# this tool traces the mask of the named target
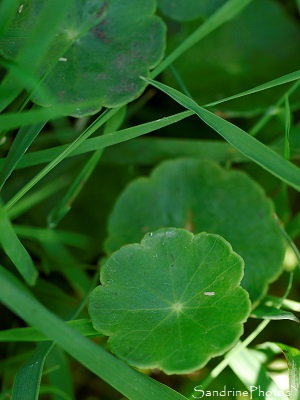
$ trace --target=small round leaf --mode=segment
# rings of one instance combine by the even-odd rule
[[[109,224],[109,236],[105,246],[109,254],[125,244],[139,242],[146,232],[169,226],[188,229],[196,234],[203,231],[219,234],[231,243],[236,252],[242,256],[245,262],[245,275],[241,285],[247,290],[253,303],[259,301],[265,293],[270,282],[277,278],[282,269],[282,263],[284,255],[284,247],[283,240],[273,216],[274,211],[272,203],[265,195],[261,187],[253,180],[244,173],[236,171],[228,171],[209,161],[202,161],[194,159],[181,159],[164,162],[154,170],[150,178],[139,178],[132,182],[124,191],[119,198],[110,217]]]
[[[250,313],[250,303],[248,293],[239,286],[243,273],[243,260],[222,237],[212,234],[202,233],[195,235],[184,229],[165,228],[147,234],[140,244],[127,245],[112,254],[101,269],[100,274],[101,285],[94,289],[90,297],[89,310],[94,328],[111,337],[108,342],[113,353],[133,366],[143,368],[159,368],[168,373],[186,373],[194,371],[204,366],[210,358],[222,354],[235,344],[243,331],[243,324]]]

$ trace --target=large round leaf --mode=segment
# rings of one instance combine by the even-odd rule
[[[183,227],[195,233],[204,231],[219,234],[229,241],[233,247],[243,258],[245,262],[245,275],[242,281],[242,285],[250,294],[251,301],[256,302],[265,294],[268,284],[276,278],[281,271],[284,252],[283,240],[273,217],[273,207],[271,201],[267,199],[261,188],[245,174],[240,172],[224,170],[212,162],[193,159],[182,159],[164,162],[154,170],[150,178],[140,178],[129,184],[118,200],[110,217],[109,224],[109,236],[105,246],[109,254],[125,244],[139,242],[145,233],[163,227]]]
[[[77,110],[77,115],[80,116],[98,111],[102,106],[113,107],[123,105],[139,96],[145,88],[145,83],[139,78],[140,74],[147,77],[149,69],[155,66],[163,56],[165,35],[165,28],[161,19],[153,15],[155,8],[155,0],[77,0],[69,12],[48,53],[39,71],[40,76],[53,67],[43,82],[54,96],[56,101],[63,103],[82,102],[89,99],[98,100],[99,106],[87,109],[83,108]],[[6,35],[0,42],[1,52],[5,55],[13,57],[17,54],[44,6],[46,0],[31,0],[24,4]],[[41,105],[41,99],[35,97],[35,101]]]
[[[190,49],[175,62],[176,69],[196,101],[200,104],[204,104],[236,94],[296,70],[300,69],[300,56],[298,51],[300,43],[300,28],[287,14],[284,8],[278,2],[270,0],[253,0],[237,17],[222,26]],[[220,105],[216,108],[229,112],[250,113],[261,112],[274,103],[287,89],[286,85],[270,90]],[[199,22],[186,24],[181,34],[175,35],[170,40],[169,47],[174,48],[183,41],[187,34],[192,32],[199,26]],[[167,70],[165,75],[167,83],[171,86],[179,86],[172,76]]]
[[[118,356],[134,366],[145,368],[158,367],[168,373],[185,373],[193,371],[204,366],[210,358],[222,354],[235,344],[243,331],[242,325],[250,313],[250,304],[247,292],[238,286],[243,274],[243,259],[233,251],[229,243],[217,235],[202,233],[195,236],[184,229],[168,228],[147,234],[141,243],[124,246],[110,257],[100,271],[100,279],[102,284],[93,291],[90,298],[89,310],[94,328],[109,336],[109,343],[112,351]]]

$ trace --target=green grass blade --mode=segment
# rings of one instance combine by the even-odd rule
[[[300,400],[300,354],[299,350],[281,343],[275,343],[284,353],[288,363],[289,371],[289,379],[290,393],[289,400]]]
[[[33,352],[32,356],[27,360],[17,373],[14,383],[11,400],[38,400],[39,388],[43,369],[45,360],[48,354],[52,347],[52,343],[47,342],[39,344],[39,345],[37,350]]]
[[[36,124],[26,127],[22,127],[19,131],[12,145],[6,158],[5,163],[1,172],[0,177],[0,192],[4,184],[11,174],[20,160],[31,144],[43,128],[46,122]]]
[[[219,27],[226,22],[227,22],[236,17],[252,0],[229,0],[221,7],[209,18],[194,32],[184,41],[153,70],[150,76],[154,78],[158,75],[165,69],[169,66],[180,56],[186,51],[194,45]]]
[[[284,152],[284,156],[287,160],[290,159],[290,145],[289,141],[291,124],[291,112],[290,107],[289,100],[288,96],[286,96],[285,101],[285,117],[286,115],[285,124],[285,133]]]
[[[21,127],[39,123],[62,117],[68,115],[72,115],[76,109],[84,103],[74,103],[72,104],[68,104],[54,105],[50,107],[46,108],[40,108],[38,109],[14,113],[5,113],[0,116],[0,122],[1,130],[8,130],[15,129]],[[95,104],[95,100],[91,100],[86,102],[86,106]]]
[[[54,168],[70,154],[75,149],[82,143],[117,112],[117,109],[110,109],[112,110],[107,110],[102,114],[98,118],[92,125],[88,128],[66,148],[39,173],[18,192],[5,206],[6,210],[8,210],[16,203],[31,189],[43,178]]]
[[[12,400],[37,400],[39,393],[40,389],[41,377],[46,359],[50,351],[54,347],[54,343],[50,341],[46,341],[46,342],[39,345],[38,348],[34,351],[29,360],[28,359],[17,373],[14,383],[12,395]],[[91,290],[94,286],[94,281],[93,285],[86,290],[85,295],[80,304],[78,308],[72,314],[72,318],[76,316],[86,304],[89,295]],[[79,324],[83,321],[79,321]]]
[[[0,342],[34,342],[45,341],[50,340],[49,336],[42,333],[37,329],[32,327],[26,328],[17,328],[6,330],[0,330]],[[89,320],[85,319],[79,319],[66,322],[66,324],[84,336],[101,336],[103,335],[94,329],[92,324]]]
[[[210,103],[204,105],[203,107],[211,107],[232,100],[249,95],[254,94],[258,92],[274,88],[275,87],[295,81],[300,79],[300,70],[293,72],[270,81],[258,86],[248,90],[235,95]]]
[[[19,237],[29,239],[36,240],[42,242],[54,242],[58,241],[64,244],[77,248],[86,249],[89,247],[90,241],[89,237],[85,235],[78,233],[68,231],[64,230],[52,230],[45,228],[39,228],[30,226],[20,225],[14,224],[14,229],[16,233]]]
[[[102,155],[103,149],[98,149],[91,157],[80,172],[61,201],[52,209],[47,219],[49,228],[54,228],[68,213],[71,209],[73,203],[79,194],[91,175],[98,163]]]
[[[52,195],[63,188],[68,184],[68,180],[63,177],[58,178],[53,181],[32,193],[24,198],[22,202],[19,203],[10,210],[8,214],[11,219],[15,219],[28,211],[38,204],[47,199]]]
[[[180,113],[154,121],[118,131],[113,133],[109,133],[105,135],[85,140],[85,141],[79,144],[76,148],[65,156],[68,157],[82,154],[104,148],[127,141],[173,124],[193,115],[193,112],[189,111],[185,111]],[[68,149],[68,145],[64,145],[53,148],[25,154],[17,166],[16,169],[24,168],[41,164],[52,161],[53,160]],[[0,160],[0,167],[1,169],[5,160]]]
[[[249,131],[250,136],[255,136],[266,124],[272,117],[276,115],[280,112],[280,108],[285,101],[286,97],[286,96],[290,96],[299,88],[300,84],[300,79],[298,79],[279,99],[275,104],[268,109]]]
[[[173,76],[179,86],[179,87],[184,94],[189,97],[192,98],[192,96],[184,82],[180,75],[177,71],[173,64],[172,63],[169,67],[169,69]]]
[[[109,384],[130,400],[151,400],[155,399],[174,400],[182,400],[186,398],[168,387],[131,368],[122,361],[117,359],[102,348],[81,335],[70,327],[49,311],[26,291],[21,289],[21,282],[16,283],[16,279],[7,271],[1,267],[0,270],[0,301],[29,324],[52,339],[74,358],[87,368]]]
[[[38,276],[38,272],[29,254],[18,238],[10,221],[4,209],[0,203],[0,243],[4,251],[18,270],[21,275],[24,279],[29,285],[34,285]]]
[[[102,155],[104,149],[100,148],[92,155],[78,175],[63,198],[51,211],[47,219],[48,221],[48,226],[52,228],[56,227],[58,223],[62,220],[71,209],[73,203],[81,191],[101,159]],[[113,117],[109,119],[105,126],[104,130],[103,135],[116,131],[121,125],[125,117],[126,111],[126,107],[121,107],[118,111]]]
[[[144,78],[145,80],[153,85],[167,94],[184,107],[193,111],[208,125],[218,133],[229,143],[248,158],[256,163],[281,180],[285,182],[300,192],[300,170],[294,165],[254,138],[238,127],[223,119],[203,108],[186,96],[174,89],[168,86],[155,81]]]

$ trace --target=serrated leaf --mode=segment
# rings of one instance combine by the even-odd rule
[[[94,113],[103,107],[116,107],[125,104],[139,96],[145,88],[145,83],[140,81],[139,75],[148,75],[149,68],[153,68],[163,56],[165,35],[165,28],[161,19],[153,15],[156,3],[152,0],[113,0],[109,1],[101,0],[79,0],[74,3],[64,21],[39,69],[39,76],[47,72],[44,83],[58,103],[83,102],[88,99],[98,99],[99,106],[85,108],[80,106],[74,114],[78,116]],[[22,12],[17,14],[13,23],[0,42],[3,54],[10,57],[14,57],[22,46],[45,4],[46,0],[33,0],[24,6]],[[36,94],[33,98],[38,104],[47,105]]]
[[[157,367],[168,373],[187,373],[202,367],[213,357],[222,354],[234,345],[243,331],[242,325],[249,313],[250,305],[248,294],[239,285],[243,272],[243,260],[222,237],[213,234],[201,233],[196,236],[184,229],[166,228],[147,234],[140,244],[132,244],[123,247],[112,255],[101,269],[100,274],[101,285],[92,292],[89,305],[89,310],[94,328],[109,336],[109,343],[112,351],[119,357],[136,367],[151,368]]]
[[[108,230],[109,236],[106,242],[106,248],[109,253],[115,251],[123,244],[139,242],[145,233],[166,226],[171,226],[185,228],[195,233],[204,231],[219,234],[231,243],[233,247],[243,258],[245,262],[245,275],[242,281],[242,286],[249,292],[252,302],[257,302],[265,293],[269,283],[275,279],[281,271],[284,254],[283,240],[273,216],[273,205],[266,197],[262,189],[255,182],[242,172],[224,170],[212,162],[193,159],[180,159],[165,162],[156,168],[149,178],[140,178],[131,183],[120,196],[114,208],[109,220]]]

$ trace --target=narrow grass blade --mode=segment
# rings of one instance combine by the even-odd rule
[[[29,324],[36,328],[41,332],[47,335],[59,345],[74,358],[87,368],[109,384],[130,400],[151,400],[155,399],[174,400],[182,400],[186,398],[168,387],[131,368],[122,361],[117,359],[102,348],[81,335],[70,327],[49,311],[26,291],[21,289],[21,284],[15,282],[14,278],[9,272],[0,267],[0,301]]]
[[[194,45],[219,27],[226,22],[227,22],[236,17],[252,0],[229,0],[221,7],[185,40],[153,70],[151,74],[151,78],[154,78],[175,61],[177,58]]]
[[[268,109],[249,131],[249,135],[253,136],[257,135],[266,124],[272,117],[276,115],[280,112],[280,108],[285,101],[286,97],[292,96],[291,95],[299,88],[300,84],[300,79],[298,79],[294,84],[290,86],[288,90],[284,93],[284,95],[279,98],[277,102]]]
[[[68,231],[64,230],[52,230],[45,228],[39,228],[31,226],[20,225],[14,224],[14,229],[16,233],[19,237],[29,239],[36,240],[40,242],[54,242],[58,241],[62,243],[76,248],[87,249],[89,246],[89,242],[90,240],[88,236],[78,233]]]
[[[38,276],[38,272],[29,254],[18,238],[10,221],[4,209],[0,203],[0,243],[4,251],[18,270],[21,275],[24,279],[29,285],[34,285]]]
[[[300,192],[300,169],[248,134],[243,130],[218,116],[201,107],[191,99],[176,90],[161,83],[144,78],[143,79],[167,94],[184,107],[194,111],[201,119],[218,133],[229,143],[248,158],[256,163],[281,180],[285,182]]]
[[[177,82],[179,86],[179,87],[184,94],[189,97],[192,98],[192,96],[184,82],[180,75],[177,71],[173,64],[172,63],[169,67],[169,69],[172,74],[174,78]]]
[[[14,129],[25,126],[28,126],[32,124],[36,124],[58,118],[68,115],[72,115],[76,109],[80,104],[82,107],[82,103],[78,104],[74,103],[72,104],[68,104],[54,105],[50,107],[14,113],[3,113],[0,117],[0,122],[1,130],[9,130]],[[91,100],[85,104],[90,105],[95,104],[95,101]]]
[[[102,155],[103,149],[98,149],[91,157],[80,172],[73,182],[69,189],[65,195],[55,208],[52,209],[47,219],[49,228],[55,228],[60,221],[66,216],[71,209],[72,205],[91,175],[98,163]]]
[[[37,400],[40,390],[41,377],[46,359],[51,349],[54,349],[54,343],[50,341],[47,341],[39,345],[38,347],[17,373],[14,383],[12,395],[12,400]],[[72,318],[76,316],[86,304],[91,290],[94,286],[94,281],[93,285],[86,291],[85,295],[80,304],[74,312],[72,312]],[[65,391],[60,391],[60,389],[53,388],[56,392],[60,392],[61,396],[65,394]],[[70,399],[71,395],[66,397]],[[64,371],[66,376],[67,372],[68,371]],[[18,288],[22,291],[22,288]]]
[[[110,109],[112,110],[107,110],[102,114],[98,118],[92,125],[88,128],[66,148],[39,173],[18,192],[5,206],[6,210],[8,210],[16,203],[45,176],[62,161],[74,150],[106,122],[117,112],[117,109]]]
[[[60,179],[56,179],[52,182],[46,185],[32,193],[24,198],[22,202],[19,203],[9,211],[8,216],[12,219],[16,218],[27,212],[29,210],[46,199],[50,197],[58,191],[65,187],[69,182],[68,180],[63,177],[58,178]]]
[[[212,107],[228,101],[232,100],[249,95],[257,93],[261,91],[267,90],[300,79],[300,70],[293,72],[270,81],[243,92],[237,94],[211,103],[206,104],[202,107]]]
[[[300,400],[300,352],[299,350],[281,343],[276,343],[279,348],[283,351],[287,360],[289,369],[289,381],[290,391],[289,400]]]
[[[266,396],[261,396],[263,391],[263,393],[269,392],[267,398],[270,400],[278,400],[277,394],[282,392],[268,373],[261,363],[253,353],[250,349],[244,348],[239,351],[234,357],[232,357],[229,363],[230,368],[234,371],[235,375],[241,380],[248,389],[250,393],[249,393],[252,399],[256,399],[258,400]],[[288,400],[288,397],[282,393],[281,400]]]
[[[46,122],[40,123],[21,128],[18,133],[12,145],[6,158],[5,163],[1,172],[0,177],[0,192],[4,184],[11,174],[20,160],[31,144],[43,128]]]
[[[73,203],[81,191],[101,159],[102,155],[104,149],[98,149],[90,158],[86,163],[83,168],[73,182],[65,195],[51,211],[47,219],[48,221],[48,226],[52,228],[56,227],[58,223],[62,220],[71,209]],[[104,129],[103,135],[116,131],[120,127],[123,122],[127,108],[123,107],[118,110],[119,111],[108,120]]]
[[[45,360],[48,354],[52,347],[52,343],[47,342],[39,344],[38,348],[19,370],[17,374],[15,379],[12,393],[11,400],[37,400],[38,398],[40,383]]]
[[[64,156],[67,157],[78,155],[104,148],[127,141],[165,127],[182,120],[194,114],[192,111],[185,111],[174,115],[126,129],[82,141],[74,150]],[[26,154],[24,156],[20,161],[16,168],[19,169],[37,165],[52,161],[62,153],[67,151],[69,145],[62,145],[51,149],[43,150]],[[4,160],[0,160],[0,168],[2,168]]]
[[[290,159],[290,145],[289,141],[291,122],[291,112],[290,107],[289,100],[288,96],[286,96],[285,101],[285,117],[286,115],[285,123],[285,133],[284,152],[284,156],[287,160]]]
[[[29,327],[27,328],[18,328],[0,331],[0,342],[34,342],[45,341],[50,340],[49,336],[42,333],[36,328]],[[66,324],[84,336],[102,336],[102,334],[95,330],[90,320],[84,319],[79,319],[77,320],[67,321]]]

